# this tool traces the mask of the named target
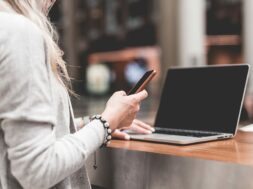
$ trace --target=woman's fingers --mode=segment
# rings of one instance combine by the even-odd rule
[[[130,132],[132,131],[139,134],[150,134],[155,131],[155,129],[149,125],[139,120],[135,119],[129,127],[124,127],[120,130],[130,131]]]
[[[136,102],[139,103],[143,100],[148,97],[148,94],[146,90],[144,90],[140,92],[129,96],[131,98],[135,99]]]
[[[130,130],[136,132],[134,133],[143,134],[151,134],[152,132],[153,131],[144,128],[133,122],[131,126],[130,125]]]
[[[136,133],[143,134],[152,134],[152,131],[148,130],[136,125],[133,125],[133,129]]]
[[[154,132],[156,130],[154,128],[147,124],[137,119],[136,119],[132,122],[137,125],[138,125],[138,126],[143,128],[144,129]]]
[[[112,137],[115,138],[123,140],[130,140],[130,136],[128,134],[117,129],[112,133]]]
[[[133,131],[140,134],[152,134],[150,133],[154,132],[154,128],[143,122],[139,120],[137,120],[135,119],[132,123],[130,127],[124,127],[123,130],[128,130]],[[117,129],[112,133],[112,137],[117,139],[126,140],[130,140],[130,134],[129,136],[126,132],[122,131],[119,131],[121,130]]]

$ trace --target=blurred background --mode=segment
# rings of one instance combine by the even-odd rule
[[[253,55],[250,51],[253,46],[253,41],[251,37],[253,33],[253,22],[250,21],[253,16],[253,0],[247,0],[128,0],[58,0],[50,14],[51,19],[55,24],[60,34],[60,44],[65,53],[65,58],[68,64],[68,69],[71,77],[74,90],[81,96],[104,97],[116,90],[128,90],[142,75],[147,69],[156,69],[158,73],[156,78],[149,87],[149,92],[153,94],[158,94],[162,87],[162,82],[168,68],[172,66],[197,66],[206,65],[251,63],[253,60]]]

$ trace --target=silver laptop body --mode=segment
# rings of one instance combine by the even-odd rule
[[[233,65],[211,66],[186,68],[172,68],[168,70],[167,77],[164,86],[158,111],[156,117],[155,125],[156,132],[150,135],[131,134],[131,139],[156,142],[180,144],[182,145],[202,142],[216,140],[231,138],[236,135],[238,125],[248,78],[249,69],[249,65],[245,64]]]

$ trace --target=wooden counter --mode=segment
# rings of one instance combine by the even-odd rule
[[[217,161],[223,163],[230,163],[238,165],[243,165],[250,166],[252,169],[253,163],[253,133],[238,132],[235,138],[226,140],[209,142],[203,143],[184,146],[154,143],[149,142],[131,141],[112,140],[111,144],[108,146],[110,150],[121,150],[133,152],[150,153],[153,155],[160,155],[168,157],[172,156],[176,157],[180,157],[193,158],[197,160],[210,160]],[[75,101],[73,103],[75,108],[75,112],[77,116],[88,115],[92,115],[102,111],[107,100],[101,99],[93,99],[81,98],[81,100]],[[143,102],[142,106],[143,108],[139,115],[139,119],[147,123],[152,124],[154,121],[155,113],[157,110],[157,101],[155,98],[151,98],[148,100]]]
[[[200,159],[219,161],[238,164],[244,165],[253,166],[253,133],[238,132],[236,137],[233,139],[223,140],[190,145],[185,146],[181,146],[165,144],[147,142],[135,141],[127,141],[113,140],[108,147],[111,148],[123,149],[132,151],[136,151],[152,153],[166,155],[197,158]]]

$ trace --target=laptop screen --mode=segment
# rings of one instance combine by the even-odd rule
[[[164,87],[158,112],[156,118],[155,127],[164,128],[207,131],[227,133],[235,133],[241,108],[249,67],[248,65],[236,65],[232,66],[212,66],[206,67],[169,69]]]

